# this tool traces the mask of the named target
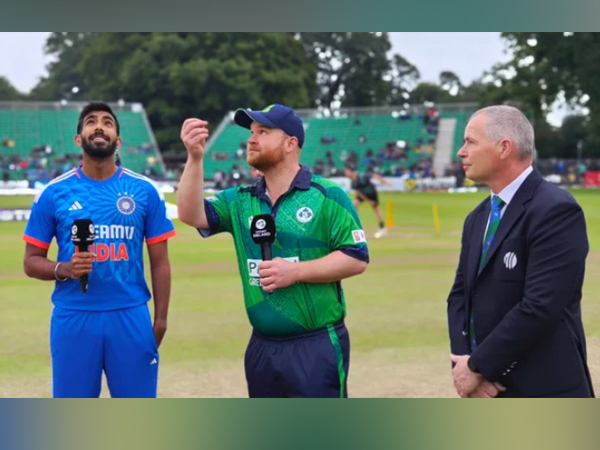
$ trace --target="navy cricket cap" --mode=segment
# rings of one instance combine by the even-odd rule
[[[270,128],[281,129],[290,136],[296,137],[300,148],[303,147],[305,136],[303,122],[294,110],[286,106],[277,104],[273,104],[260,111],[253,111],[245,109],[239,109],[235,112],[234,121],[239,126],[249,129],[253,121]]]

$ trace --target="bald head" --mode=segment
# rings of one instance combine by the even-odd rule
[[[486,121],[485,129],[489,140],[497,144],[503,140],[507,140],[511,141],[517,150],[517,157],[520,161],[529,162],[533,161],[535,150],[535,140],[533,127],[524,114],[516,108],[504,105],[497,105],[488,107],[481,109],[474,113],[471,119],[481,115],[485,117]]]

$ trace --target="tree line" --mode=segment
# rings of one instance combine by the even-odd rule
[[[215,127],[227,111],[243,106],[258,108],[277,102],[300,108],[329,108],[392,105],[419,105],[427,101],[436,103],[475,102],[482,106],[507,102],[518,104],[529,112],[535,123],[540,157],[577,157],[578,147],[585,157],[600,157],[600,63],[600,35],[596,33],[542,33],[514,32],[501,34],[514,56],[508,63],[495,65],[470,84],[464,85],[456,74],[450,71],[442,71],[436,83],[422,81],[418,68],[400,54],[391,54],[389,34],[382,32],[244,33],[133,33],[58,32],[48,36],[44,51],[53,57],[46,76],[27,94],[19,92],[4,78],[0,76],[0,100],[79,101],[94,99],[143,103],[159,144],[163,150],[182,151],[178,133],[182,122],[186,117],[204,117]],[[546,120],[546,115],[556,100],[577,107],[580,112],[566,118],[560,128],[553,128]]]

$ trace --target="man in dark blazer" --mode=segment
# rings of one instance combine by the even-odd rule
[[[594,397],[593,388],[587,364],[585,336],[581,316],[581,303],[586,257],[589,249],[584,215],[581,208],[569,193],[545,181],[532,164],[534,153],[534,131],[528,120],[518,109],[507,106],[494,106],[475,112],[466,127],[464,144],[457,154],[463,161],[466,177],[490,188],[491,194],[467,218],[464,225],[459,263],[454,284],[448,298],[448,319],[455,387],[460,397]]]

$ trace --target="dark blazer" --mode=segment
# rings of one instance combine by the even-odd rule
[[[569,193],[545,181],[535,169],[525,180],[505,210],[483,267],[479,270],[484,235],[490,214],[491,202],[488,196],[467,218],[464,225],[460,258],[455,280],[448,299],[448,321],[452,354],[470,355],[475,367],[488,381],[499,382],[506,387],[505,397],[589,397],[594,395],[587,363],[585,336],[581,316],[581,302],[586,258],[589,248],[583,211]],[[472,310],[477,348],[471,353],[469,342],[469,316]]]

